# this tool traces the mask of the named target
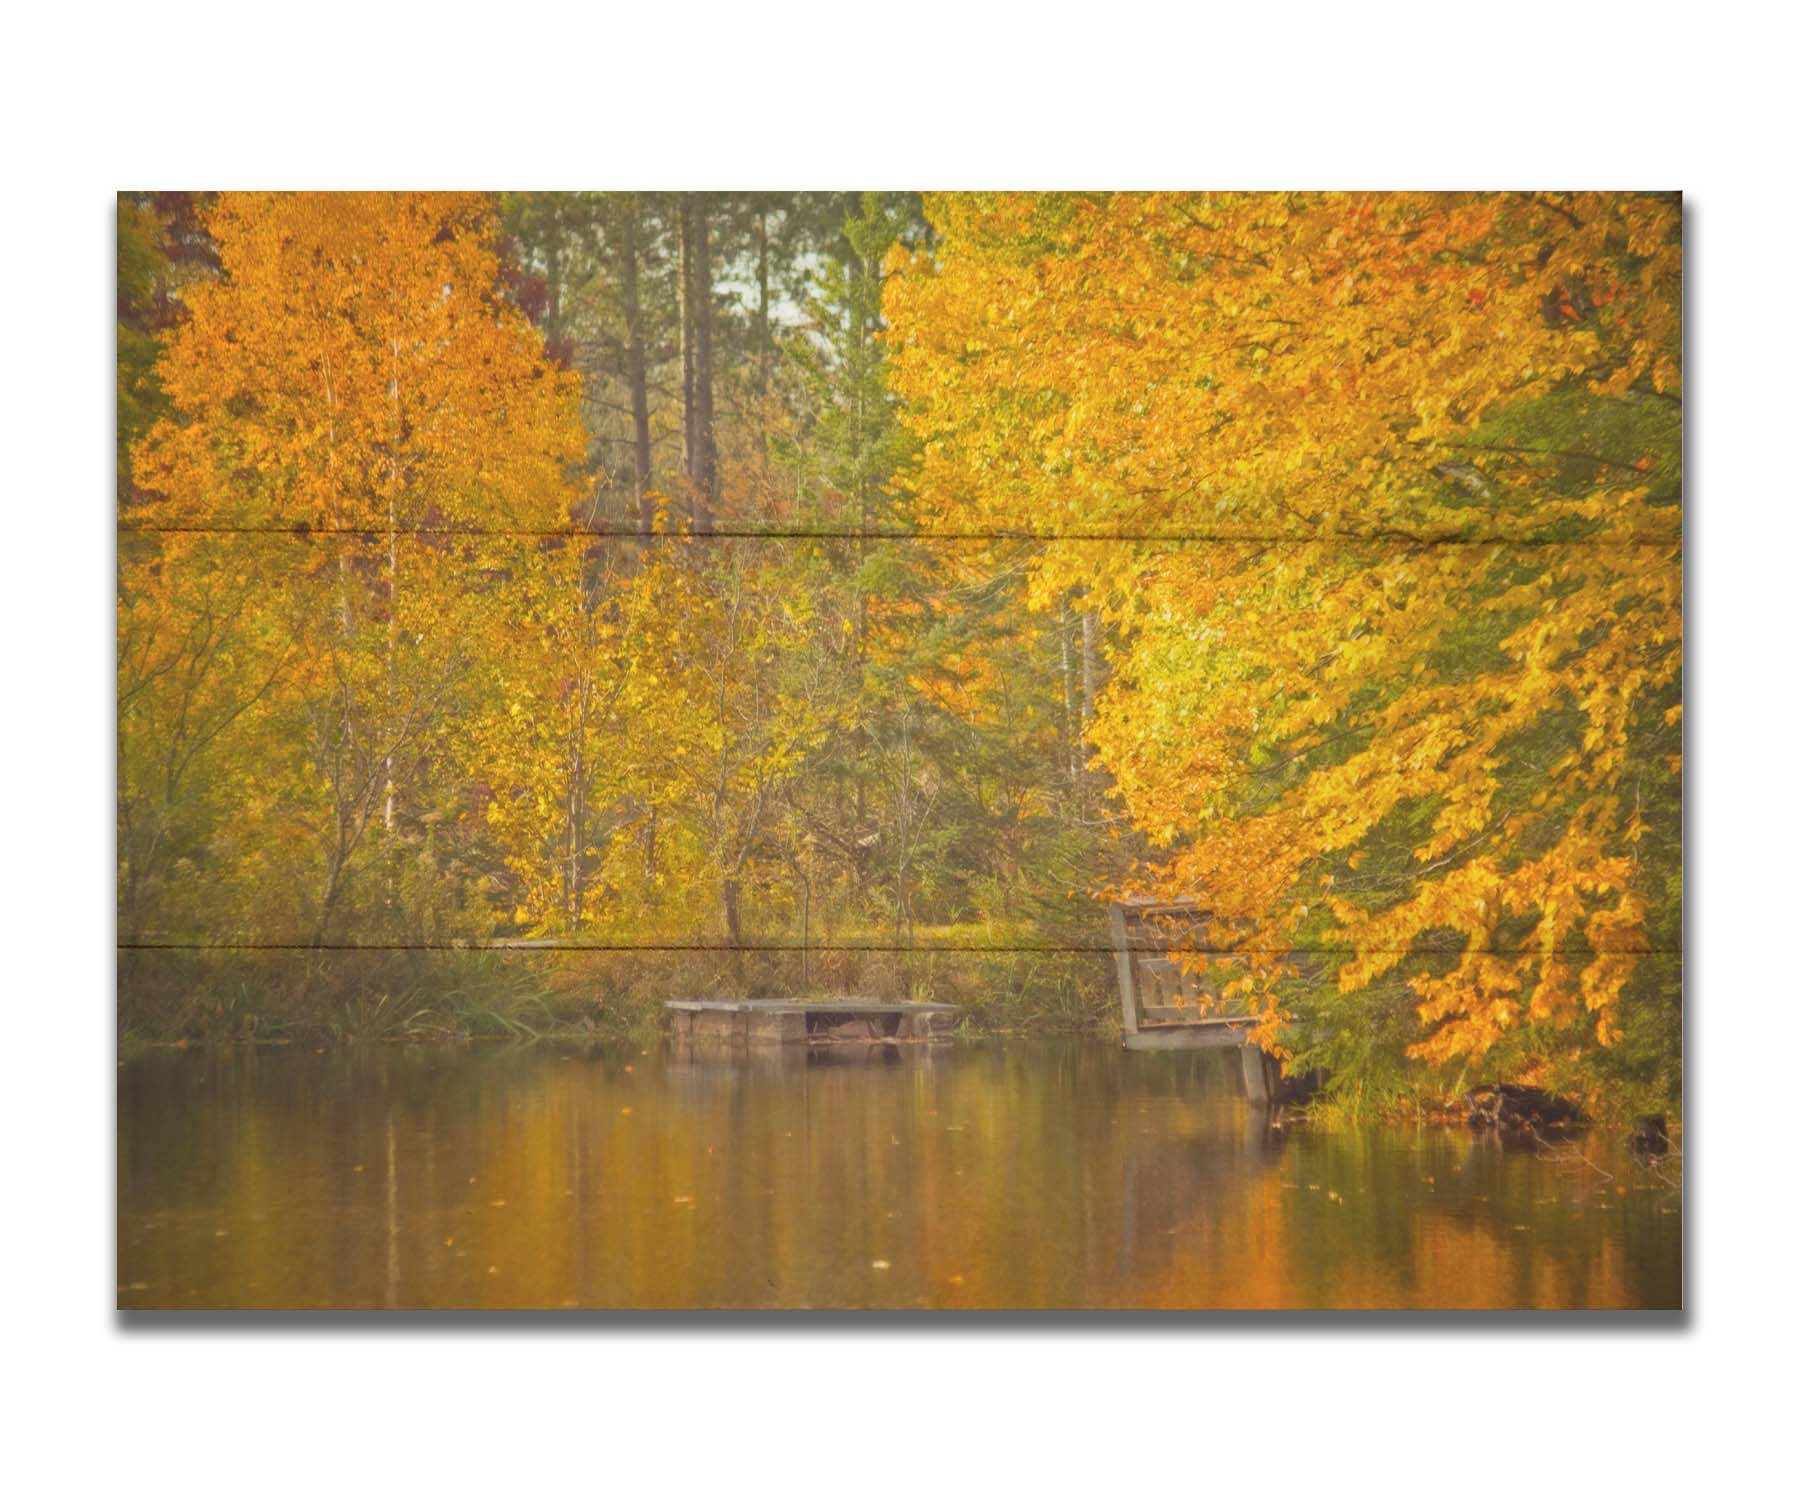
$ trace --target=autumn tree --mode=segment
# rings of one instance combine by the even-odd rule
[[[1680,211],[1668,197],[1600,195],[972,195],[931,201],[942,250],[902,262],[889,290],[896,382],[923,450],[917,490],[937,526],[1121,539],[1116,547],[1052,543],[1033,569],[1034,602],[1051,611],[1081,588],[1119,641],[1093,726],[1094,746],[1132,818],[1161,851],[1137,888],[1203,898],[1215,914],[1210,942],[1238,957],[1229,985],[1261,1008],[1265,1038],[1366,1078],[1370,1036],[1432,1064],[1600,1071],[1633,1052],[1637,1075],[1667,1090],[1678,1075],[1679,974],[1663,955],[1679,944],[1680,497]]]
[[[182,288],[217,271],[214,248],[200,221],[200,195],[176,192],[132,192],[119,194],[117,209],[117,410],[116,434],[120,507],[127,508],[137,499],[130,485],[131,451],[136,444],[170,409],[157,369],[165,337],[180,318]]]
[[[882,916],[889,941],[911,946],[919,924],[982,922],[988,931],[1080,941],[1099,925],[1087,888],[1116,864],[1102,819],[1086,817],[1070,778],[1071,763],[1085,782],[1086,749],[1079,628],[1066,617],[1051,628],[1023,607],[1030,549],[1008,540],[970,536],[943,543],[921,535],[912,471],[916,445],[888,379],[882,296],[893,246],[924,241],[911,195],[864,194],[853,204],[804,304],[808,321],[789,338],[805,419],[776,452],[799,480],[797,517],[824,533],[816,546],[831,568],[821,592],[825,660],[843,683],[852,733],[827,742],[794,789],[795,804],[824,869],[837,871],[848,907]]]
[[[122,595],[133,607],[165,591],[178,615],[196,582],[189,564],[197,549],[238,551],[241,577],[256,549],[282,548],[245,609],[223,617],[291,663],[265,706],[270,728],[254,785],[238,788],[240,816],[258,815],[262,857],[311,872],[302,909],[287,916],[315,938],[331,934],[357,880],[376,882],[357,904],[404,922],[411,883],[430,864],[441,826],[457,819],[459,790],[432,781],[443,732],[504,640],[495,640],[493,598],[517,562],[517,532],[569,526],[583,448],[574,381],[546,362],[540,337],[500,295],[491,207],[477,194],[226,194],[211,207],[206,225],[218,248],[221,276],[193,287],[158,372],[175,414],[151,430],[134,455],[135,480],[151,496],[133,518],[150,549],[132,558]]]
[[[503,597],[508,648],[493,665],[493,692],[475,705],[462,725],[456,756],[458,774],[483,789],[486,821],[506,864],[511,924],[529,933],[559,935],[655,923],[655,908],[636,877],[641,861],[655,885],[653,823],[673,776],[670,761],[677,752],[650,729],[679,731],[669,695],[682,686],[668,661],[680,644],[679,582],[662,558],[636,563],[620,546],[570,537],[522,554]]]

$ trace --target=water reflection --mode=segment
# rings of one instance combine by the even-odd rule
[[[1600,1134],[1552,1157],[1498,1150],[1458,1129],[1275,1129],[1246,1103],[1232,1054],[1126,1054],[1102,1045],[1022,1042],[934,1048],[761,1049],[730,1055],[629,1048],[261,1049],[154,1055],[119,1070],[119,1304],[129,1307],[1288,1307],[1675,1307],[1680,1299],[1680,1192]]]

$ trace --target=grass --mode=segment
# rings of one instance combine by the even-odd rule
[[[1097,956],[999,950],[951,952],[860,948],[842,939],[831,950],[808,955],[803,983],[801,955],[787,952],[543,952],[523,950],[316,952],[131,951],[120,955],[118,1024],[122,1043],[133,1044],[278,1041],[331,1042],[549,1038],[593,1041],[658,1035],[665,1000],[681,997],[858,997],[961,1005],[966,1033],[1117,1034],[1110,961]],[[945,937],[921,932],[915,938],[924,949]]]

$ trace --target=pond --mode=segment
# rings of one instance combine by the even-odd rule
[[[669,1046],[272,1047],[154,1052],[118,1069],[118,1304],[124,1308],[1672,1308],[1681,1305],[1683,1234],[1678,1164],[1635,1161],[1620,1134],[1596,1131],[1546,1150],[1506,1149],[1456,1126],[1280,1126],[1246,1100],[1235,1053],[1128,1054],[1104,1043],[1021,1040],[932,1046],[793,1048],[685,1054]]]

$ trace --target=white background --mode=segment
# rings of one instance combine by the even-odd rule
[[[1796,260],[1792,43],[1781,6],[1285,4],[1214,15],[1175,5],[684,5],[657,23],[584,7],[152,4],[14,11],[7,28],[5,291],[0,303],[4,412],[4,963],[0,1039],[4,1475],[13,1494],[484,1494],[560,1488],[633,1492],[1148,1493],[1222,1486],[1439,1495],[1736,1493],[1791,1483],[1796,1103],[1795,878]],[[125,1326],[113,1314],[112,462],[113,192],[122,187],[1677,187],[1689,193],[1688,1305],[1684,1321],[1282,1318],[1031,1322],[712,1321]]]

